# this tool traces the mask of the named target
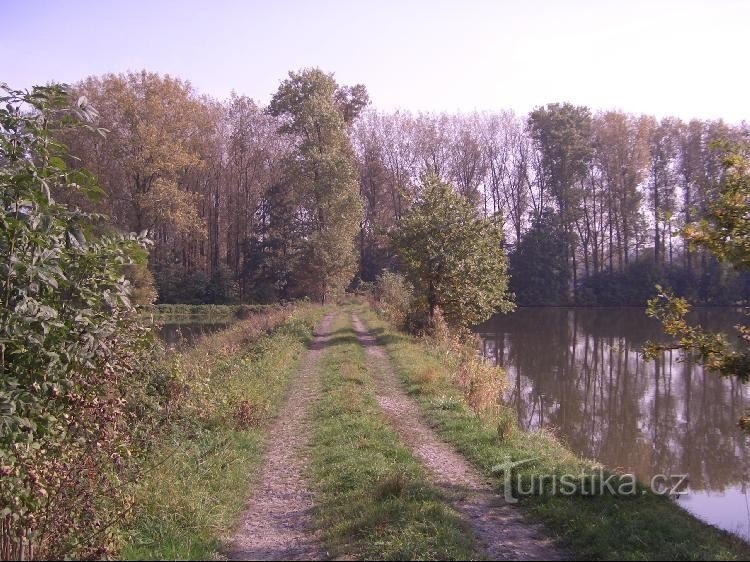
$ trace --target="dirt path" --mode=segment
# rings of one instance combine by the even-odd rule
[[[402,439],[422,461],[431,477],[431,483],[443,491],[468,524],[487,557],[494,560],[563,560],[568,555],[546,537],[540,527],[528,522],[517,509],[505,503],[495,490],[494,485],[471,466],[465,458],[439,439],[432,429],[421,419],[416,405],[404,392],[393,367],[383,348],[377,344],[375,336],[369,333],[357,316],[352,315],[353,325],[361,344],[366,348],[369,368],[375,382],[378,402],[389,420]]]
[[[309,415],[311,407],[319,393],[318,363],[329,337],[333,316],[328,314],[323,320],[316,331],[314,340],[297,377],[290,381],[288,397],[266,440],[266,449],[259,482],[242,518],[227,555],[231,560],[297,560],[326,559],[327,555],[314,529],[311,514],[313,499],[304,477],[308,461],[304,453],[309,440]]]

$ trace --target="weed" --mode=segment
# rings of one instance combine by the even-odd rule
[[[375,498],[380,501],[401,497],[405,492],[407,485],[407,480],[404,474],[400,472],[393,472],[381,478],[377,483],[375,490]]]

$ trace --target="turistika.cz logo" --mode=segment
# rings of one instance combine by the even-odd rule
[[[543,474],[525,475],[516,469],[534,462],[537,458],[514,461],[507,457],[504,462],[493,467],[492,472],[502,477],[505,500],[509,503],[516,503],[520,497],[538,495],[585,496],[609,495],[621,497],[631,497],[646,494],[648,487],[654,494],[668,496],[677,496],[686,494],[688,479],[687,475],[672,475],[658,474],[653,476],[648,486],[639,484],[634,474],[606,473],[603,468],[577,474]]]

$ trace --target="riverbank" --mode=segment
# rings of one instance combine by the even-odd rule
[[[551,480],[569,474],[595,473],[600,469],[595,463],[579,458],[545,430],[522,434],[507,423],[514,418],[513,412],[500,412],[491,417],[480,417],[472,411],[454,385],[439,348],[399,332],[368,308],[360,307],[359,313],[387,351],[409,393],[417,402],[423,415],[443,439],[455,447],[478,469],[488,476],[495,476],[497,486],[502,487],[501,481],[492,469],[507,460],[516,461],[533,460],[514,470],[511,484],[513,495],[521,498],[517,506],[541,523],[564,544],[569,546],[578,559],[675,559],[684,560],[717,559],[748,559],[750,546],[734,536],[705,524],[693,517],[670,500],[638,486],[637,496],[585,495],[580,482],[574,496],[552,495],[549,488]],[[548,478],[542,493],[520,497],[519,478],[522,490],[542,477]]]
[[[120,556],[125,559],[212,559],[224,544],[245,504],[252,483],[263,456],[263,445],[270,421],[276,413],[285,395],[291,378],[312,337],[313,328],[323,314],[321,307],[301,305],[262,312],[200,341],[195,347],[172,356],[172,363],[164,368],[177,375],[166,382],[173,406],[167,406],[162,433],[155,438],[144,461],[148,468],[135,493],[132,519],[128,525],[127,543]]]

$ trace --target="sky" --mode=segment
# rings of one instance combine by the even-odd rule
[[[736,123],[750,118],[747,101],[750,90],[748,27],[750,20],[750,0],[452,0],[200,0],[96,0],[0,0],[0,81],[20,88],[52,81],[73,82],[93,74],[145,69],[189,79],[198,92],[222,99],[234,91],[266,104],[288,71],[315,66],[334,73],[340,84],[366,84],[374,107],[385,110],[469,112],[511,109],[522,114],[545,103],[567,101],[598,109],[615,109],[664,116],[719,118]]]

